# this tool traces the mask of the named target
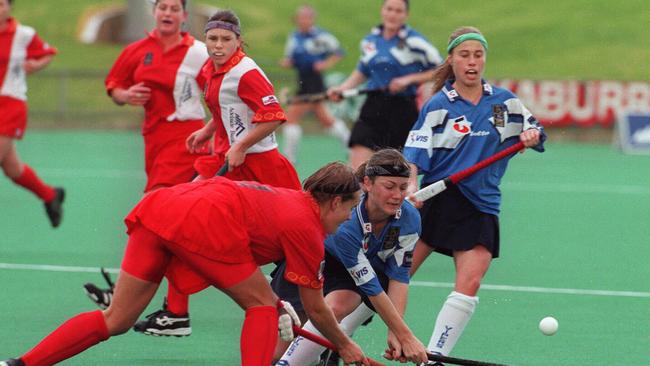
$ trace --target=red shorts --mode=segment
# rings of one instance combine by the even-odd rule
[[[177,261],[185,264],[194,270],[211,285],[221,289],[225,289],[237,284],[249,277],[259,267],[252,261],[234,264],[212,260],[192,252],[179,245],[164,239],[142,226],[138,225],[131,229],[121,268],[127,273],[142,280],[159,283],[162,279],[166,269],[172,261]]]
[[[191,181],[195,174],[193,166],[194,162],[200,155],[196,154],[191,154],[187,149],[185,143],[188,136],[195,131],[200,129],[204,125],[202,121],[186,121],[182,122],[160,122],[152,129],[144,135],[145,153],[145,169],[147,176],[146,192],[157,186],[170,186]]]
[[[247,153],[244,163],[240,166],[227,173],[225,177],[237,181],[255,181],[273,186],[278,187],[300,190],[301,186],[296,170],[293,166],[276,148],[270,151],[259,153]],[[202,156],[196,160],[194,166],[199,175],[205,178],[212,178],[224,163],[224,153],[207,156]]]
[[[0,135],[6,136],[15,139],[22,139],[27,125],[27,105],[25,101],[6,96],[0,96]]]

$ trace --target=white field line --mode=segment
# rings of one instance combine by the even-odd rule
[[[552,288],[520,286],[481,284],[481,290],[486,291],[522,292],[535,293],[572,295],[593,296],[627,297],[638,298],[650,298],[650,292],[598,290],[561,288]],[[59,272],[88,273],[99,273],[100,267],[83,267],[52,265],[18,264],[4,263],[0,263],[0,270],[25,270],[36,271]],[[447,288],[453,288],[454,283],[419,281],[411,281],[411,286],[418,287]],[[107,272],[116,274],[119,273],[119,269],[113,268],[104,268]]]
[[[540,192],[581,193],[613,194],[632,195],[650,195],[650,183],[645,185],[641,184],[624,184],[620,185],[610,184],[584,183],[586,184],[553,182],[554,183],[540,183],[510,182],[506,181],[500,186],[505,190],[531,192]],[[117,179],[134,179],[143,180],[146,178],[144,170],[130,169],[50,169],[44,168],[39,170],[40,175],[50,178],[73,178],[90,179],[94,178]]]

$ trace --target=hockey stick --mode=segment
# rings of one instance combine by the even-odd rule
[[[221,176],[225,175],[228,171],[229,167],[227,159],[226,161],[225,159],[224,163],[219,170],[215,173],[215,177],[217,176]]]
[[[282,104],[289,104],[312,103],[324,101],[329,99],[329,98],[326,92],[311,94],[306,94],[298,95],[291,97],[286,96],[287,92],[284,89],[280,94],[280,100]],[[343,99],[371,93],[384,91],[386,89],[368,89],[364,88],[360,89],[356,88],[344,90],[339,94]]]
[[[337,350],[336,346],[328,340],[322,337],[308,331],[295,325],[294,324],[293,329],[294,335],[298,336],[302,336],[302,337],[336,352]],[[372,359],[368,357],[367,358],[371,366],[385,366],[384,364]]]
[[[109,273],[106,271],[104,267],[100,267],[102,268],[100,270],[103,277],[109,286],[110,289],[113,290],[115,286],[111,278]]]
[[[428,360],[430,361],[447,363],[465,366],[507,366],[502,364],[486,362],[457,358],[445,356],[429,353],[427,353]]]
[[[417,191],[413,195],[417,201],[424,201],[442,192],[450,186],[455,184],[472,175],[478,171],[500,160],[525,148],[524,144],[521,141],[516,144],[499,152],[481,161],[470,167],[437,181],[430,185]]]

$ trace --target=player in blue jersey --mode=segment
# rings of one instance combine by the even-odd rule
[[[491,86],[482,77],[489,45],[477,28],[463,27],[453,32],[450,38],[445,63],[436,69],[434,77],[435,93],[423,107],[405,145],[404,154],[413,166],[409,191],[416,191],[417,174],[423,174],[421,185],[425,186],[470,166],[501,150],[521,141],[527,146],[542,153],[545,134],[535,118],[514,94],[507,90]],[[507,167],[508,159],[503,159],[471,176],[424,203],[415,202],[421,209],[423,231],[415,249],[411,274],[415,273],[424,260],[434,251],[453,257],[456,271],[455,286],[439,313],[428,347],[429,351],[445,355],[449,354],[469,321],[478,303],[477,292],[493,258],[499,257],[499,228],[498,217],[501,200],[499,185]]]
[[[416,102],[416,90],[418,85],[431,79],[435,67],[442,62],[439,52],[419,33],[406,24],[409,12],[409,0],[384,0],[381,10],[382,24],[374,28],[361,42],[361,56],[356,68],[342,84],[329,90],[328,94],[332,100],[339,100],[341,91],[353,88],[367,81],[367,88],[378,90],[369,94],[362,108],[358,119],[352,130],[349,143],[350,151],[350,163],[354,169],[368,159],[374,150],[389,147],[402,150],[405,140],[418,114]]]
[[[387,344],[393,357],[414,362],[426,362],[425,348],[413,334],[402,319],[407,302],[409,275],[413,250],[421,229],[418,210],[405,201],[410,171],[407,162],[399,151],[392,149],[385,149],[374,153],[368,162],[361,165],[357,171],[365,193],[360,202],[353,211],[350,219],[343,223],[335,234],[328,236],[325,241],[326,253],[324,273],[326,302],[340,321],[364,303],[379,314],[388,327]],[[307,365],[318,358],[324,347],[297,337],[277,365]],[[342,325],[346,333],[351,334],[359,323],[351,327]],[[306,322],[305,329],[317,333],[311,322]],[[286,289],[278,291],[278,286],[273,286],[280,297],[286,296]]]
[[[281,65],[287,68],[291,67],[295,68],[298,74],[298,88],[297,95],[307,95],[325,92],[325,88],[322,73],[338,62],[342,57],[344,52],[335,36],[323,29],[315,26],[316,13],[313,7],[306,5],[301,5],[295,14],[296,30],[289,35],[285,49],[285,53]],[[308,112],[313,112],[318,121],[326,128],[329,134],[339,139],[345,147],[348,143],[350,132],[345,122],[331,114],[323,101],[291,103],[287,109],[287,122],[283,125],[284,145],[283,152],[291,162],[295,163],[297,159],[298,146],[302,135],[302,129],[299,123],[301,118]]]

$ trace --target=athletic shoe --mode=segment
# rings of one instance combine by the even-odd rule
[[[134,325],[133,330],[147,335],[160,336],[174,336],[179,337],[191,335],[191,329],[189,315],[177,315],[167,310],[166,300],[162,309],[148,315],[147,315],[145,320],[140,320]]]
[[[7,359],[9,360],[1,361],[0,362],[0,366],[25,366],[22,360],[18,359]]]
[[[103,277],[108,285],[108,289],[101,289],[92,283],[88,283],[84,284],[84,288],[87,295],[94,303],[102,309],[108,308],[111,302],[114,288],[114,284],[111,278],[109,273],[102,267],[100,271]]]
[[[338,366],[340,357],[338,353],[327,349],[321,354],[320,359],[318,366]]]
[[[47,215],[50,221],[52,226],[55,228],[59,226],[62,218],[63,213],[63,209],[62,204],[65,198],[65,190],[61,187],[55,187],[55,196],[53,200],[44,204]]]
[[[102,289],[98,288],[95,284],[91,283],[87,283],[83,285],[86,293],[89,298],[101,309],[107,309],[111,302],[113,294],[113,288],[107,289]]]

